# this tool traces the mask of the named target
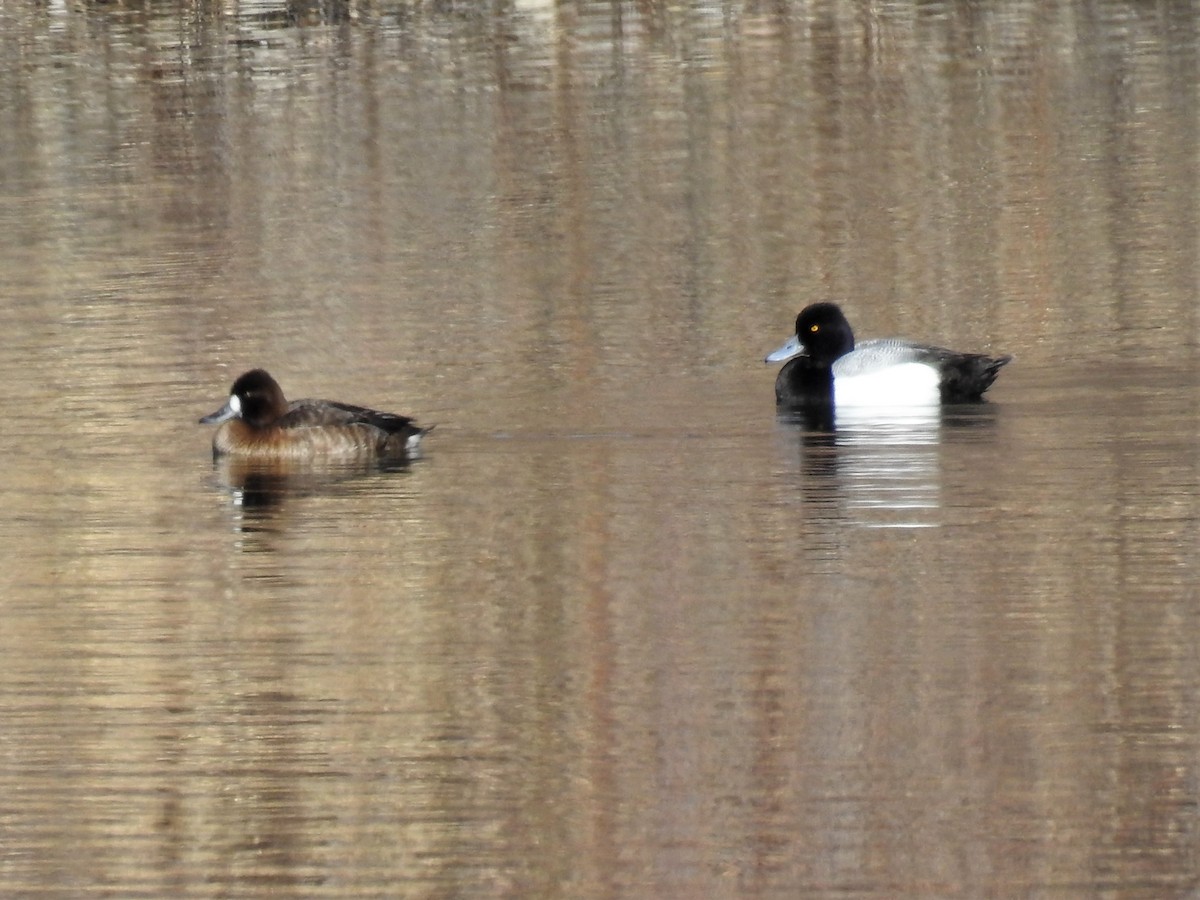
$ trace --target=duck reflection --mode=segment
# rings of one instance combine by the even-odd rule
[[[228,494],[233,508],[239,513],[238,529],[245,532],[265,530],[277,514],[289,501],[308,496],[333,496],[352,493],[364,485],[369,477],[409,471],[412,463],[406,459],[359,461],[337,463],[329,462],[274,460],[253,460],[220,456],[214,462],[214,480],[217,487]]]
[[[799,457],[802,498],[815,519],[835,520],[860,527],[879,528],[923,528],[941,525],[941,452],[943,441],[961,429],[977,428],[995,421],[989,405],[973,404],[969,406],[930,406],[895,409],[858,408],[839,411],[812,407],[779,413],[779,421],[795,435]]]

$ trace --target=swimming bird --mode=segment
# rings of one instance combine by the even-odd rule
[[[262,368],[243,373],[233,384],[228,401],[222,408],[200,419],[199,424],[220,424],[213,438],[213,455],[266,460],[340,459],[344,460],[413,458],[418,455],[421,441],[430,428],[420,428],[411,418],[338,402],[306,399],[288,402],[276,380]]]
[[[916,406],[979,401],[1011,357],[966,353],[894,338],[869,340],[856,345],[852,329],[840,308],[835,303],[819,302],[804,308],[796,318],[795,333],[783,346],[765,357],[765,363],[787,361],[777,376],[775,387],[777,404],[790,407]]]

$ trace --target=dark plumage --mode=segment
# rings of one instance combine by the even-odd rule
[[[278,384],[264,369],[254,369],[240,376],[232,386],[229,401],[219,410],[200,419],[201,424],[222,423],[213,438],[213,454],[263,459],[359,458],[373,457],[385,458],[410,457],[418,454],[421,440],[430,429],[418,427],[412,418],[338,402],[308,399],[288,402]]]
[[[969,402],[979,401],[1012,356],[991,357],[896,339],[877,339],[856,344],[853,331],[837,304],[822,302],[808,306],[797,316],[794,337],[766,358],[767,363],[788,360],[776,378],[776,403],[787,406],[852,405],[892,405]]]

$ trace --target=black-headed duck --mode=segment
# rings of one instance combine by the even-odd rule
[[[338,402],[306,399],[288,402],[276,380],[263,369],[254,369],[243,374],[233,384],[228,401],[221,409],[198,420],[202,424],[220,424],[213,438],[213,456],[229,456],[248,459],[279,460],[410,458],[418,456],[421,440],[430,429],[418,427],[411,418]]]
[[[778,405],[796,407],[817,405],[848,406],[912,406],[979,401],[1011,357],[965,353],[895,338],[870,340],[857,344],[847,319],[836,304],[821,301],[804,308],[796,318],[795,333],[785,344],[765,358],[765,363],[787,361],[777,376],[775,388]]]

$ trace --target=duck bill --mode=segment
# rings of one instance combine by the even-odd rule
[[[803,352],[803,348],[797,335],[793,335],[787,342],[777,349],[766,356],[764,360],[765,363],[772,363],[785,361]]]
[[[221,408],[214,412],[199,419],[199,424],[213,424],[220,423],[233,418],[240,414],[240,404],[237,399],[236,395],[232,395],[227,403]]]

